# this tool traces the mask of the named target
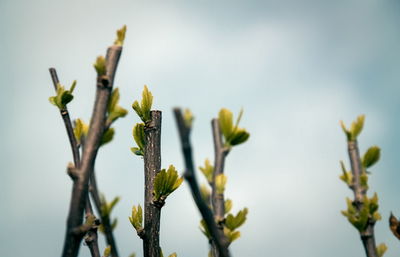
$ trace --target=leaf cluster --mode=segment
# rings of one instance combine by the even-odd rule
[[[100,198],[100,205],[101,203],[100,209],[102,220],[111,220],[111,213],[116,204],[120,201],[120,197],[115,197],[111,202],[107,202],[105,196],[102,194]],[[118,221],[116,217],[112,222],[111,225],[111,229],[114,230],[117,225]],[[99,228],[99,230],[103,233],[105,233],[105,229],[102,223]]]
[[[364,125],[365,115],[359,115],[356,120],[352,122],[350,129],[347,129],[343,121],[339,122],[341,123],[341,126],[346,136],[348,141],[353,141],[357,140],[358,135],[360,134],[362,130]]]
[[[224,229],[224,233],[228,239],[230,243],[239,238],[241,234],[239,233],[241,232],[236,229],[238,228],[244,224],[246,220],[248,212],[248,208],[244,208],[244,209],[238,212],[235,216],[231,214],[229,214],[226,216]]]
[[[167,257],[177,257],[177,255],[174,251],[174,253],[171,254]],[[160,247],[160,257],[164,257],[162,249]]]
[[[173,165],[170,165],[168,169],[169,170],[162,169],[156,176],[154,182],[153,201],[156,202],[160,202],[158,201],[164,202],[166,198],[180,186],[183,181],[182,177],[179,178],[178,173]]]
[[[75,125],[73,130],[74,134],[75,137],[78,145],[80,145],[84,139],[86,137],[88,133],[89,127],[82,119],[76,119],[75,121]]]
[[[56,106],[61,110],[63,110],[65,109],[67,104],[73,100],[73,96],[72,94],[74,89],[76,85],[76,80],[74,80],[69,90],[67,90],[59,83],[57,84],[56,89],[56,96],[49,97],[49,99],[50,103]]]
[[[132,107],[144,123],[151,121],[150,112],[152,105],[153,97],[151,93],[148,89],[146,85],[145,84],[144,89],[142,92],[142,99],[140,104],[139,106],[139,102],[136,99],[132,105]]]
[[[365,195],[361,204],[361,208],[357,208],[352,200],[346,197],[347,205],[347,210],[343,211],[342,210],[342,214],[347,217],[349,222],[360,232],[364,232],[367,227],[368,222],[375,222],[381,219],[381,216],[378,211],[379,206],[378,201],[378,197],[376,192],[373,197],[369,198]]]
[[[248,140],[248,139],[250,135],[245,129],[241,128],[238,127],[240,121],[243,113],[242,109],[239,114],[235,124],[233,124],[233,116],[232,112],[227,109],[224,108],[220,110],[218,118],[220,127],[224,138],[224,143],[226,147],[229,147],[241,144]]]
[[[134,206],[132,208],[132,214],[130,218],[129,216],[129,219],[132,225],[136,230],[139,234],[140,231],[143,231],[143,212],[142,208],[139,203],[138,207]]]

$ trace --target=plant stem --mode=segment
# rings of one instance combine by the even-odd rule
[[[215,158],[214,163],[214,170],[211,185],[212,188],[211,201],[213,207],[214,217],[217,222],[218,228],[223,234],[223,227],[225,212],[225,204],[224,193],[218,192],[216,188],[216,176],[223,174],[226,155],[229,153],[228,148],[224,147],[222,139],[222,136],[220,128],[218,119],[213,119],[211,123],[212,123],[212,131],[213,137]],[[216,244],[211,244],[212,252],[214,257],[220,256],[216,250]]]
[[[223,227],[222,224],[224,219],[225,211],[225,207],[224,201],[225,203],[224,194],[222,193],[218,193],[216,189],[216,185],[215,181],[217,176],[223,174],[224,170],[225,159],[228,152],[227,148],[224,147],[218,119],[212,119],[212,127],[214,146],[215,155],[213,176],[211,185],[212,187],[212,204],[214,212],[215,219],[217,220],[219,227],[222,231]]]
[[[95,161],[103,133],[106,117],[107,106],[111,93],[116,69],[122,49],[120,46],[112,46],[108,48],[106,59],[107,75],[98,77],[97,82],[96,98],[88,134],[85,140],[85,147],[83,150],[81,165],[77,173],[77,177],[73,184],[72,194],[71,199],[67,223],[67,228],[62,256],[63,257],[76,257],[78,253],[82,236],[78,234],[74,233],[74,229],[78,228],[82,223],[83,210],[86,203],[90,173],[93,171]]]
[[[144,131],[145,131],[146,141],[144,152],[144,167],[145,185],[144,226],[145,234],[143,242],[143,247],[144,257],[160,257],[160,247],[159,240],[160,222],[161,208],[155,206],[153,203],[154,178],[161,169],[161,123],[162,115],[161,111],[151,111],[150,115],[151,119],[145,126]]]
[[[230,257],[229,249],[227,248],[228,244],[227,238],[224,235],[218,228],[213,216],[212,212],[208,206],[203,200],[200,192],[195,173],[194,164],[192,153],[192,148],[190,140],[190,136],[191,128],[186,125],[183,118],[182,112],[180,108],[174,108],[174,112],[175,118],[179,133],[182,150],[183,155],[185,163],[185,167],[184,178],[188,183],[191,190],[192,196],[202,217],[205,222],[210,233],[212,238],[211,240],[216,246],[221,257]]]
[[[357,142],[356,140],[352,141],[348,141],[348,151],[351,167],[353,178],[351,189],[353,190],[355,198],[353,202],[358,211],[361,211],[363,204],[362,200],[366,195],[366,190],[361,185],[361,176],[364,171],[363,170]],[[369,218],[366,229],[360,233],[361,238],[367,257],[378,257],[376,247],[374,232],[374,227],[375,223]]]
[[[91,257],[100,257],[100,255],[98,243],[98,232],[97,234],[99,220],[96,219],[95,222],[94,226],[88,231],[85,237],[85,242],[89,248],[91,253]],[[94,217],[93,211],[90,202],[89,195],[87,195],[87,202],[85,210],[86,214],[86,218],[87,220],[90,216]]]
[[[110,217],[106,216],[102,216],[101,209],[101,203],[97,186],[97,183],[94,170],[93,172],[92,170],[90,177],[89,191],[94,201],[96,209],[99,214],[101,218],[101,223],[103,226],[107,245],[111,246],[111,256],[114,257],[118,257],[118,252],[115,239],[114,236],[112,227],[110,221]]]
[[[79,147],[73,131],[73,129],[71,121],[67,107],[63,108],[65,109],[60,110],[60,113],[65,125],[67,133],[70,143],[73,155],[74,163],[74,170],[79,169],[80,165],[80,160]],[[89,243],[87,244],[93,257],[99,256],[98,244],[97,235],[97,228],[88,231],[88,238],[90,238]],[[57,85],[59,82],[58,76],[55,68],[51,68],[49,69],[55,90],[57,91]],[[88,199],[86,203],[86,213],[87,217],[93,214],[90,199]],[[75,178],[72,175],[71,178],[74,181]]]

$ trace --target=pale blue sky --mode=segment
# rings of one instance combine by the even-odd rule
[[[174,163],[181,172],[182,161],[177,134],[171,110],[174,106],[190,107],[196,116],[193,138],[197,165],[213,155],[210,121],[223,106],[237,113],[242,106],[245,111],[241,124],[252,133],[249,142],[234,149],[227,159],[226,171],[228,176],[227,195],[233,200],[235,212],[246,205],[250,210],[247,223],[242,227],[242,238],[232,245],[233,256],[318,257],[344,257],[365,256],[357,232],[339,212],[346,207],[345,197],[353,195],[337,177],[340,173],[339,160],[347,160],[345,138],[339,126],[339,119],[349,123],[360,113],[366,114],[366,128],[360,138],[362,152],[374,143],[382,147],[382,161],[372,169],[371,192],[379,192],[383,220],[376,225],[377,243],[384,242],[390,247],[385,257],[399,256],[400,244],[388,231],[387,220],[391,210],[400,215],[398,161],[399,157],[400,60],[400,4],[394,0],[300,1],[289,0],[281,1],[97,1],[1,0],[0,5],[0,75],[1,79],[0,114],[3,120],[0,130],[2,137],[0,183],[1,189],[0,249],[3,256],[58,256],[61,251],[71,187],[65,168],[71,157],[65,129],[57,111],[48,101],[48,97],[54,94],[48,70],[49,66],[57,68],[61,82],[68,85],[76,78],[75,99],[69,107],[72,117],[88,120],[92,109],[95,86],[95,72],[91,64],[113,42],[115,30],[126,24],[128,28],[125,46],[115,81],[121,92],[121,104],[127,109],[140,93],[146,83],[155,97],[154,107],[163,111],[162,158],[163,168]],[[100,150],[96,167],[100,188],[110,198],[117,195],[123,197],[113,213],[119,218],[116,236],[121,257],[135,251],[140,257],[141,243],[127,219],[133,204],[141,203],[143,196],[142,160],[131,154],[129,149],[133,144],[131,129],[138,119],[131,110],[129,115],[115,124],[116,136],[113,143]],[[198,228],[199,216],[185,184],[168,199],[162,214],[161,243],[165,253],[177,252],[179,256],[207,256],[207,242]],[[82,246],[80,256],[89,256],[87,248]]]

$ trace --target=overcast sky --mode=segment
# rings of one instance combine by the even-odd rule
[[[383,220],[376,224],[376,240],[388,244],[387,257],[399,256],[400,244],[390,233],[387,220],[391,211],[400,216],[398,162],[399,158],[400,58],[400,3],[395,0],[297,1],[153,1],[115,0],[55,1],[1,0],[0,5],[0,106],[2,143],[0,149],[1,166],[0,179],[0,249],[3,256],[57,256],[61,253],[72,182],[65,173],[66,164],[72,159],[66,134],[57,110],[47,100],[54,92],[48,72],[49,67],[57,68],[61,83],[69,86],[74,79],[78,80],[74,101],[68,106],[72,117],[89,120],[93,106],[96,75],[92,65],[98,55],[102,55],[115,38],[115,31],[125,24],[129,27],[115,83],[121,93],[121,105],[130,110],[129,115],[115,124],[116,135],[112,143],[101,148],[96,165],[99,186],[109,199],[120,195],[122,199],[113,213],[120,220],[115,232],[121,257],[126,257],[134,251],[141,257],[141,242],[128,220],[132,206],[143,202],[143,161],[128,150],[134,145],[131,133],[132,126],[140,120],[129,107],[139,97],[145,83],[154,94],[154,108],[163,110],[162,153],[162,167],[174,164],[181,173],[183,165],[178,138],[171,110],[174,106],[190,107],[196,118],[192,138],[197,167],[213,155],[210,121],[223,106],[237,114],[244,107],[242,126],[252,133],[249,142],[234,149],[227,158],[226,173],[228,177],[227,196],[233,200],[235,212],[244,207],[249,207],[248,221],[241,229],[242,237],[231,245],[233,256],[252,257],[266,256],[285,257],[344,257],[365,256],[358,233],[339,212],[346,208],[345,197],[353,194],[339,179],[340,171],[339,160],[344,160],[348,166],[345,138],[338,123],[342,119],[348,124],[360,114],[366,114],[365,128],[359,139],[362,153],[371,145],[378,144],[382,149],[382,160],[373,168],[370,183],[370,194],[377,191]],[[180,257],[208,256],[207,241],[198,229],[200,217],[190,195],[187,185],[183,184],[168,200],[162,211],[161,245],[166,254],[176,251]],[[81,247],[81,256],[90,256],[87,247]],[[100,237],[102,250],[105,241]]]

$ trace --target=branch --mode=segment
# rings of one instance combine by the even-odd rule
[[[79,147],[73,131],[73,129],[71,121],[67,107],[63,108],[65,109],[60,110],[61,117],[62,117],[65,125],[70,143],[74,161],[74,167],[68,167],[68,173],[73,181],[74,181],[78,178],[77,174],[77,170],[80,166],[80,160]],[[88,230],[88,237],[87,244],[90,250],[92,257],[97,257],[100,255],[99,253],[97,235],[97,228]],[[57,86],[59,82],[58,76],[55,68],[51,68],[49,69],[55,90],[57,91]],[[90,199],[86,203],[86,217],[92,216],[94,217],[91,204]]]
[[[220,254],[221,257],[230,257],[229,251],[227,247],[228,245],[228,241],[224,234],[218,229],[212,213],[210,209],[207,205],[203,200],[198,186],[196,176],[194,170],[194,164],[192,154],[192,149],[190,141],[190,136],[191,128],[185,125],[181,110],[180,108],[174,108],[174,113],[179,133],[185,164],[185,170],[184,177],[189,185],[191,190],[192,196],[203,219],[207,225],[213,241]]]
[[[353,179],[351,189],[353,190],[355,199],[353,203],[359,212],[362,209],[363,205],[362,199],[366,196],[366,190],[361,185],[361,176],[364,171],[363,170],[360,157],[357,140],[348,140],[348,152],[350,160]],[[368,219],[367,227],[364,231],[360,232],[361,239],[366,253],[367,257],[378,257],[374,233],[374,229],[375,221]]]
[[[212,127],[214,146],[215,156],[213,177],[211,185],[212,187],[212,204],[215,218],[219,224],[223,223],[225,212],[225,206],[224,201],[225,203],[224,194],[222,193],[218,193],[216,189],[216,176],[223,174],[226,155],[228,154],[228,149],[223,146],[222,137],[218,119],[212,119]],[[220,226],[219,229],[223,230],[223,226]]]
[[[151,111],[150,115],[151,119],[145,126],[144,131],[145,131],[146,141],[144,152],[145,194],[145,201],[144,210],[145,214],[144,221],[144,228],[145,234],[143,244],[144,257],[160,257],[160,247],[159,240],[160,222],[161,208],[154,205],[153,202],[154,180],[156,175],[161,169],[161,121],[162,115],[161,111]]]
[[[77,178],[74,182],[72,192],[67,224],[67,228],[62,257],[76,257],[78,253],[82,237],[74,235],[72,232],[74,228],[79,227],[82,223],[83,210],[86,203],[90,173],[93,172],[95,160],[100,144],[101,139],[104,131],[104,127],[108,102],[111,94],[116,68],[122,51],[122,47],[113,45],[107,49],[106,63],[107,71],[106,76],[98,76],[97,81],[97,86],[96,99],[90,124],[90,128],[87,136],[85,140],[85,147],[83,150],[81,166],[80,166]]]
[[[92,170],[90,177],[90,183],[89,190],[94,201],[95,205],[97,211],[101,217],[101,222],[104,228],[104,232],[106,239],[107,245],[111,246],[111,256],[114,257],[118,257],[118,253],[115,239],[113,234],[113,230],[110,221],[109,217],[103,217],[101,214],[101,205],[98,188],[97,187],[97,183],[94,170],[93,172]]]
[[[88,222],[89,219],[94,218],[94,224],[92,224],[85,237],[85,242],[89,248],[91,253],[91,257],[100,257],[100,255],[98,243],[98,234],[97,232],[100,221],[96,219],[93,213],[92,207],[90,203],[89,195],[87,195],[87,202],[85,210],[86,214],[86,221]]]
[[[67,107],[63,108],[65,109],[60,110],[60,113],[64,123],[67,133],[71,147],[72,152],[75,165],[75,167],[79,168],[80,161],[79,148],[74,134],[72,125],[71,121]],[[55,68],[49,68],[49,70],[55,90],[57,91],[57,86],[59,83],[59,81],[56,70]]]

